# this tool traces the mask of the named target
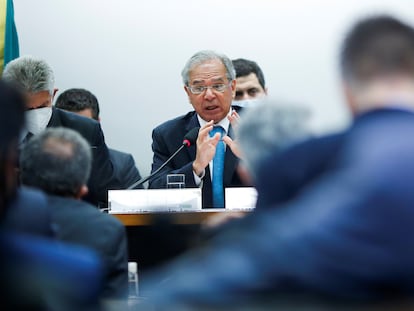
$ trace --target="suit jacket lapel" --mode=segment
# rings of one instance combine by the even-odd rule
[[[200,125],[198,121],[197,115],[195,112],[189,119],[185,128],[186,132],[184,135],[189,131],[194,128],[196,127],[200,127]],[[190,146],[191,147],[186,148],[187,152],[188,155],[192,162],[195,158],[196,154],[196,145],[195,143]]]
[[[233,176],[235,172],[239,159],[237,158],[228,146],[226,146],[224,173],[223,182],[224,186],[228,185],[232,183]],[[234,132],[232,127],[230,124],[228,136],[233,139],[234,139]]]
[[[47,127],[57,127],[62,125],[61,118],[60,120],[59,110],[58,112],[57,108],[53,107],[52,110],[52,114],[48,124]]]

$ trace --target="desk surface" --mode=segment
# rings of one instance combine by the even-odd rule
[[[220,213],[224,213],[228,215],[237,215],[241,213],[249,213],[250,211],[243,210],[243,211],[232,210],[214,209],[207,209],[203,210],[190,212],[164,212],[148,213],[110,214],[117,218],[126,226],[143,226],[152,224],[157,218],[165,218],[170,219],[171,223],[185,225],[189,225],[200,224],[206,219],[216,214]]]

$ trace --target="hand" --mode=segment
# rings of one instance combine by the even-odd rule
[[[236,140],[232,140],[229,136],[226,135],[223,139],[224,143],[229,147],[234,154],[235,155],[239,158],[242,158],[242,154],[239,146]]]
[[[232,151],[238,158],[242,158],[242,156],[241,151],[237,142],[237,140],[233,140],[228,136],[223,137],[223,139],[225,143]],[[237,128],[239,124],[240,118],[239,114],[235,111],[233,111],[229,117],[228,115],[228,120],[230,121],[231,125],[233,128],[234,132],[237,132]]]
[[[214,122],[215,121],[211,120],[207,124],[200,128],[197,139],[196,144],[197,144],[196,157],[193,163],[193,170],[199,177],[213,158],[215,154],[217,144],[220,139],[220,135],[221,134],[217,133],[212,137],[209,136],[209,132],[212,130]]]
[[[231,126],[232,126],[234,131],[237,132],[237,130],[240,120],[240,115],[236,112],[238,111],[233,110],[230,116],[227,117],[230,122]]]

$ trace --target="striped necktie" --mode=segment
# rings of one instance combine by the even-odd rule
[[[222,139],[224,133],[224,129],[220,126],[216,126],[209,133],[212,138],[216,133],[220,133],[221,138],[216,147],[216,151],[213,160],[212,186],[213,202],[213,208],[224,208],[224,192],[223,183],[224,163],[225,147],[224,143]]]

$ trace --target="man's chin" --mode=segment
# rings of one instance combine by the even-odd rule
[[[201,117],[206,121],[214,120],[214,123],[216,123],[220,121],[226,117],[226,114],[222,115],[224,114],[217,109],[217,112],[208,111],[207,114],[205,111]]]

